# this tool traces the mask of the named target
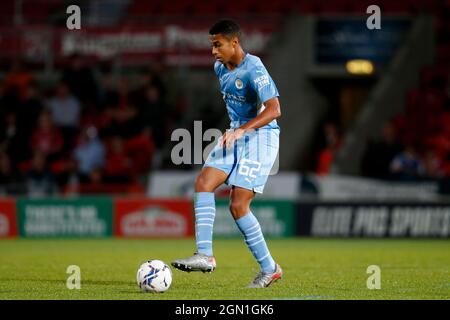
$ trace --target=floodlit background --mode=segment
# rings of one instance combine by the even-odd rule
[[[192,204],[195,177],[201,168],[201,163],[194,163],[194,155],[211,143],[202,136],[209,128],[227,129],[229,121],[214,71],[208,33],[210,26],[220,18],[234,18],[244,31],[243,46],[245,51],[260,56],[279,89],[282,114],[278,174],[270,176],[263,195],[256,195],[252,208],[268,238],[273,239],[275,251],[290,248],[299,254],[298,261],[317,261],[304,248],[313,254],[330,245],[298,241],[294,237],[369,237],[379,252],[389,252],[390,242],[379,242],[373,238],[440,238],[439,249],[414,249],[415,241],[394,248],[383,266],[411,265],[410,256],[434,264],[437,284],[445,273],[448,281],[448,264],[443,260],[448,254],[450,231],[450,43],[450,0],[294,1],[226,0],[102,0],[94,1],[36,0],[0,0],[0,238],[46,238],[53,237],[166,239],[174,251],[158,253],[166,260],[190,253],[194,235]],[[216,237],[241,238],[228,212],[228,186],[223,186],[216,192],[217,210],[214,232]],[[179,165],[172,161],[172,150],[181,141],[171,141],[172,133],[179,128],[190,133],[191,162]],[[80,7],[80,29],[68,30],[67,20],[74,21],[73,12],[65,13],[70,4]],[[362,285],[365,290],[365,267],[378,262],[368,259],[362,262]],[[379,18],[365,11],[371,4],[380,7]],[[348,244],[348,258],[362,246]],[[339,291],[328,295],[326,290],[316,295],[324,298],[339,296]],[[381,29],[367,28],[379,20]],[[448,289],[448,283],[430,291]],[[276,243],[287,237],[290,245]],[[403,261],[388,260],[403,256]],[[415,278],[427,279],[427,273]],[[335,264],[321,261],[326,267]]]

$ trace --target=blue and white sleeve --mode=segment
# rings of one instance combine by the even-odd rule
[[[249,72],[249,78],[250,84],[257,94],[260,101],[263,103],[270,99],[274,97],[278,97],[279,93],[275,84],[273,80],[267,71],[264,66],[257,66]]]

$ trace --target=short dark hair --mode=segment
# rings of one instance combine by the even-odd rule
[[[217,22],[210,28],[209,33],[210,35],[221,34],[227,38],[236,37],[240,40],[242,35],[242,33],[240,27],[236,22],[232,20],[225,19]]]

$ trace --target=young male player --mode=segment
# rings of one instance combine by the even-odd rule
[[[280,129],[275,119],[281,115],[278,90],[259,57],[244,52],[241,46],[241,29],[235,22],[230,20],[221,20],[212,26],[209,32],[213,55],[216,59],[214,70],[219,79],[221,90],[231,122],[230,129],[224,134],[210,154],[196,180],[194,202],[196,225],[196,237],[197,251],[189,258],[172,261],[174,267],[184,271],[195,271],[212,272],[217,266],[213,255],[212,244],[213,225],[215,216],[215,205],[214,192],[217,187],[224,183],[232,186],[230,197],[230,211],[238,227],[243,234],[247,245],[260,266],[261,270],[247,287],[254,288],[264,288],[282,277],[282,269],[273,259],[269,251],[258,221],[250,210],[250,204],[256,192],[262,193],[269,174],[278,153]]]

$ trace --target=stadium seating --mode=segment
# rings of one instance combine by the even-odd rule
[[[154,26],[159,23],[175,22],[186,25],[213,20],[223,16],[245,16],[245,22],[255,19],[276,27],[282,24],[284,15],[294,12],[302,14],[333,15],[366,14],[365,9],[374,1],[366,0],[362,1],[340,0],[323,2],[314,0],[292,0],[270,1],[244,0],[233,2],[222,0],[176,0],[172,1],[160,0],[130,0],[127,9],[122,14],[118,27],[130,25]],[[397,116],[393,121],[403,144],[416,144],[422,151],[433,150],[443,160],[446,174],[450,175],[450,163],[448,159],[450,152],[450,111],[448,92],[450,65],[449,25],[446,15],[436,15],[435,28],[437,37],[435,65],[425,67],[420,74],[420,85],[409,92],[406,97],[405,113]],[[113,155],[109,153],[105,168],[106,180],[111,175],[126,171],[128,187],[117,187],[112,182],[108,188],[83,182],[79,190],[89,192],[111,190],[127,190],[136,186],[139,175],[145,175],[151,170],[152,160],[156,150],[154,136],[142,133],[124,137],[122,153]],[[22,2],[21,14],[23,22],[28,27],[38,24],[50,25],[49,19],[54,14],[65,14],[65,0],[31,0]],[[383,14],[417,14],[421,12],[438,13],[446,6],[448,12],[450,5],[450,0],[443,1],[433,0],[428,1],[380,0],[375,2],[380,5]],[[104,134],[111,124],[111,108],[122,108],[117,105],[107,107],[86,103],[79,125],[79,129],[94,125]],[[77,140],[69,142],[69,153],[62,152],[49,159],[48,167],[52,174],[58,177],[63,177],[71,172],[71,152],[77,145]],[[17,8],[12,1],[0,1],[0,27],[12,26]],[[16,170],[23,174],[30,168],[32,153],[16,162]],[[41,89],[38,95],[42,102],[51,95],[52,88],[48,90]],[[56,61],[55,68],[61,71],[67,66],[67,61]],[[94,94],[102,95],[106,89],[103,84],[99,83]],[[34,79],[34,70],[29,70],[19,76]],[[102,143],[110,150],[108,145],[109,133],[102,136]],[[68,190],[67,179],[61,178],[61,190]],[[133,163],[130,168],[120,167],[126,161]],[[32,136],[22,137],[27,145]],[[7,115],[1,114],[0,122],[3,124]],[[163,126],[167,129],[166,119]],[[90,60],[94,65],[96,60]],[[119,120],[124,115],[118,115]],[[177,105],[171,107],[175,110]]]

